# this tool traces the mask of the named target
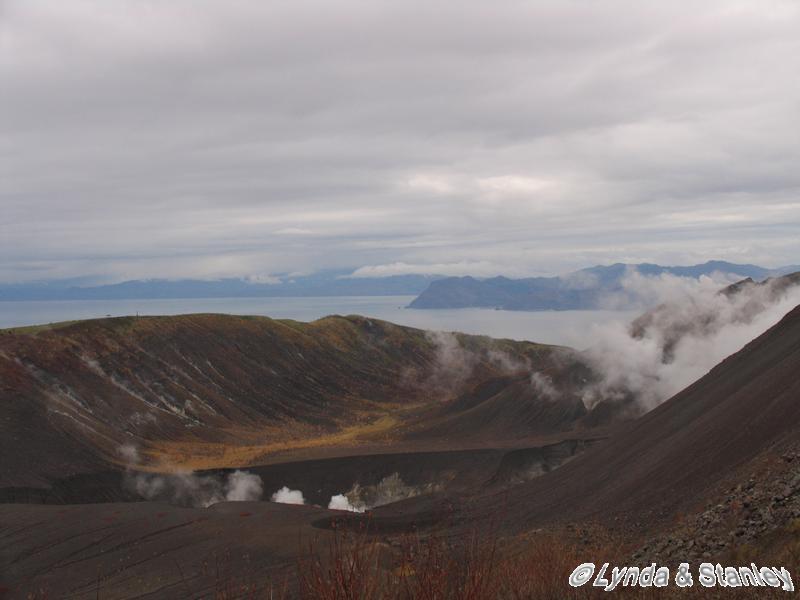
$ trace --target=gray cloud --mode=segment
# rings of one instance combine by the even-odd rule
[[[554,1],[482,3],[269,2],[5,0],[0,11],[0,280],[23,280],[94,273],[111,277],[243,275],[336,266],[451,265],[480,264],[481,274],[562,271],[605,260],[692,262],[714,257],[776,265],[797,262],[800,239],[800,122],[800,7],[790,0],[647,3]]]

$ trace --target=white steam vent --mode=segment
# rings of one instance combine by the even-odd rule
[[[305,504],[304,496],[300,490],[292,490],[286,486],[283,486],[271,496],[271,501],[276,503],[300,505]]]
[[[367,507],[357,507],[351,504],[347,496],[343,494],[339,494],[331,497],[328,508],[334,510],[340,510],[354,512],[364,512]]]

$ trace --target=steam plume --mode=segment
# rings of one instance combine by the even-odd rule
[[[697,380],[718,363],[775,324],[790,310],[800,303],[800,287],[784,278],[758,284],[748,281],[720,290],[720,279],[704,277],[698,280],[666,275],[648,278],[632,272],[623,280],[627,292],[652,301],[658,299],[662,302],[657,308],[645,314],[628,327],[616,323],[597,327],[590,334],[594,344],[585,354],[601,378],[583,390],[583,401],[590,408],[602,400],[634,399],[642,410],[649,410]]]
[[[305,504],[305,500],[301,491],[299,490],[292,490],[286,486],[283,486],[271,496],[271,501],[277,503],[301,505]]]
[[[440,489],[440,485],[432,483],[418,486],[408,485],[403,481],[399,474],[395,472],[385,477],[375,485],[362,485],[355,483],[349,491],[344,494],[338,494],[331,497],[328,508],[338,510],[345,510],[353,512],[363,512],[369,509],[427,493],[431,493]]]
[[[357,507],[352,504],[346,495],[342,494],[338,494],[331,497],[328,507],[329,509],[356,512],[363,512],[367,509],[364,507]]]
[[[262,482],[259,476],[245,471],[236,470],[225,478],[218,475],[198,475],[191,471],[162,474],[140,472],[135,470],[139,465],[139,452],[133,445],[125,445],[119,448],[119,453],[126,460],[127,469],[123,482],[124,487],[145,500],[162,501],[181,506],[194,507],[206,507],[222,501],[256,501],[262,498]]]
[[[486,347],[466,347],[458,334],[441,331],[426,331],[426,338],[432,344],[434,351],[434,360],[429,372],[423,373],[414,370],[404,373],[403,377],[406,384],[439,394],[444,398],[457,396],[476,373],[483,372],[493,372],[497,374],[510,374],[522,372],[530,368],[528,359],[523,356],[512,355],[500,348]]]

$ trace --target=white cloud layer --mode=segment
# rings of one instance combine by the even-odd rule
[[[354,278],[375,277],[384,277],[413,274],[434,275],[489,277],[501,274],[514,277],[524,277],[534,274],[523,265],[512,265],[482,261],[462,261],[453,263],[412,263],[398,262],[380,265],[371,265],[358,268],[349,276]]]
[[[593,3],[553,0],[524,3],[323,1],[93,0],[6,0],[0,8],[0,281],[94,274],[115,277],[229,276],[360,265],[447,265],[498,265],[509,271],[543,270],[559,272],[607,261],[689,263],[715,258],[772,265],[796,263],[800,250],[800,122],[800,4],[791,0],[721,0],[650,3],[622,0]]]

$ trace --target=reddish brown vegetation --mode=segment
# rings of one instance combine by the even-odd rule
[[[501,542],[493,525],[459,538],[448,537],[444,534],[409,534],[388,544],[371,537],[367,531],[338,531],[326,548],[321,549],[311,545],[298,570],[299,587],[298,596],[305,599],[338,600],[436,600],[454,598],[465,600],[580,597],[567,584],[568,575],[583,559],[577,549],[548,535],[525,544],[522,550]]]
[[[299,562],[297,597],[307,600],[471,600],[576,599],[609,597],[607,593],[588,584],[579,588],[569,587],[568,578],[575,567],[586,561],[622,566],[636,564],[622,546],[608,543],[601,547],[570,544],[553,534],[538,534],[525,540],[503,541],[491,527],[457,540],[440,535],[409,535],[389,545],[371,537],[366,531],[355,532],[339,531],[325,549],[310,546],[305,558]],[[618,588],[611,593],[628,598],[751,598],[755,592],[751,589],[704,588],[696,581],[691,589],[680,589],[671,581],[667,588]],[[797,573],[800,543],[781,544],[779,552],[763,552],[764,564],[786,566],[793,574]],[[759,598],[781,598],[787,593],[781,589],[759,588],[757,592]],[[733,555],[726,564],[739,564]],[[673,574],[678,565],[669,565]],[[697,564],[693,563],[692,568],[696,576]]]

